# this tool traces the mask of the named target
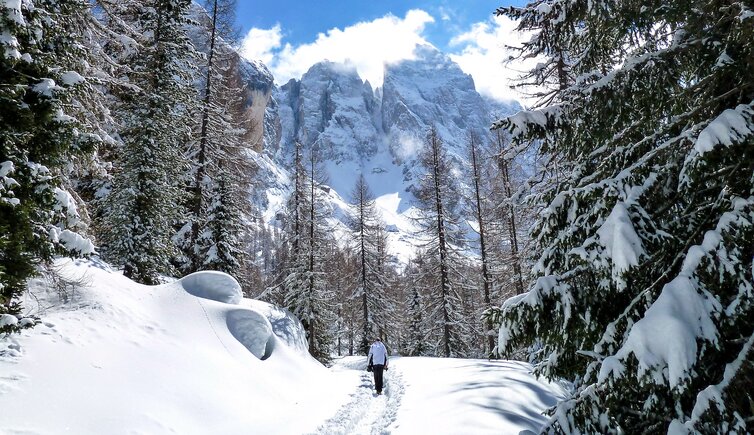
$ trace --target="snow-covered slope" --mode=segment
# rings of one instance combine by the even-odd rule
[[[239,285],[226,275],[202,272],[169,284],[150,287],[136,284],[99,263],[66,261],[60,264],[63,274],[85,283],[75,288],[71,302],[63,304],[37,282],[26,307],[33,307],[36,301],[44,308],[42,324],[20,335],[0,339],[0,433],[56,434],[161,433],[199,434],[284,433],[307,433],[342,406],[355,382],[333,373],[308,356],[300,322],[285,311],[258,301],[241,299]]]

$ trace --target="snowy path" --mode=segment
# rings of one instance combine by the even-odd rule
[[[390,370],[385,373],[384,396],[374,394],[372,374],[365,371],[366,357],[351,356],[339,359],[331,369],[333,373],[345,379],[354,387],[344,404],[336,413],[317,428],[314,434],[390,434],[397,435],[422,433],[445,434],[471,433],[478,434],[516,434],[536,432],[547,419],[542,413],[565,395],[565,390],[559,385],[536,379],[531,373],[531,366],[522,362],[419,357],[398,357],[391,359]]]
[[[356,434],[360,435],[371,434],[389,434],[388,426],[394,421],[404,390],[404,386],[400,372],[394,369],[385,372],[385,381],[383,395],[376,395],[374,390],[372,374],[364,371],[365,357],[362,361],[341,361],[336,364],[335,369],[354,371],[354,375],[359,375],[360,381],[357,389],[351,396],[351,400],[337,412],[337,414],[328,420],[317,429],[316,434]]]

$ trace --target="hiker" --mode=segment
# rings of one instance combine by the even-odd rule
[[[387,350],[384,344],[380,340],[379,338],[375,338],[374,343],[371,345],[368,356],[368,362],[367,371],[373,372],[374,378],[375,388],[378,395],[382,394],[383,384],[383,370],[388,370],[388,359]]]

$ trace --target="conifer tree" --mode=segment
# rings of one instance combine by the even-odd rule
[[[539,152],[553,163],[545,169],[557,175],[536,186],[534,201],[545,204],[534,230],[537,252],[536,281],[527,292],[504,303],[499,346],[506,351],[537,342],[533,354],[537,372],[551,378],[562,377],[574,382],[575,392],[550,412],[554,416],[544,430],[565,433],[747,433],[753,421],[754,279],[751,265],[754,242],[754,77],[751,61],[754,57],[754,12],[746,2],[695,1],[649,4],[645,2],[572,2],[547,0],[497,11],[520,21],[520,29],[534,31],[536,35],[523,47],[523,56],[544,58],[528,79],[546,88],[544,106],[504,119],[495,126],[510,129],[515,145],[539,140]]]
[[[422,296],[419,291],[420,283],[416,281],[417,271],[417,264],[413,261],[411,261],[404,272],[403,277],[407,289],[404,304],[404,322],[405,326],[404,339],[402,350],[405,355],[416,356],[421,356],[429,354],[429,347],[427,340],[425,318],[425,309]],[[415,260],[420,264],[422,259]]]
[[[3,30],[0,45],[0,333],[12,332],[35,324],[35,319],[24,317],[17,298],[26,288],[27,280],[38,272],[38,266],[51,262],[55,254],[89,254],[94,251],[92,243],[76,232],[82,230],[76,203],[63,184],[64,167],[72,156],[87,152],[86,143],[78,136],[81,126],[67,111],[77,89],[85,90],[86,82],[82,75],[83,69],[77,58],[85,59],[87,55],[78,35],[69,33],[67,26],[89,14],[86,5],[76,1],[47,1],[3,2],[0,6],[0,26]]]
[[[436,354],[448,357],[466,356],[468,352],[468,344],[465,338],[468,334],[468,324],[462,313],[461,279],[458,268],[460,260],[455,248],[464,242],[459,227],[458,202],[460,195],[455,190],[451,164],[443,143],[436,130],[433,126],[427,133],[425,144],[418,160],[425,172],[415,193],[421,213],[418,223],[424,243],[423,251],[425,259],[421,272],[427,286],[425,303],[428,313],[429,333],[437,342]]]
[[[328,205],[324,201],[321,187],[323,180],[317,150],[313,149],[308,157],[306,169],[301,163],[300,145],[297,144],[295,156],[296,169],[294,187],[289,204],[288,244],[289,252],[283,266],[282,281],[278,289],[282,292],[284,306],[300,319],[306,331],[310,354],[322,362],[329,362],[333,336],[331,327],[335,319],[333,303],[336,297],[328,287],[325,272],[327,263],[326,249],[329,243],[329,234],[327,220],[329,213]]]
[[[472,131],[468,139],[468,153],[470,157],[470,173],[472,181],[472,195],[469,202],[471,214],[476,222],[479,245],[481,281],[484,311],[492,309],[493,283],[491,259],[489,248],[489,231],[488,224],[490,214],[487,205],[483,200],[487,196],[484,190],[482,177],[483,171],[479,148],[479,137]],[[492,321],[487,317],[484,327],[487,345],[486,354],[491,354],[495,346],[492,334]],[[481,313],[473,313],[473,316],[481,318]]]
[[[188,240],[180,241],[188,258],[184,268],[187,273],[208,267],[208,261],[217,262],[207,258],[208,246],[205,226],[223,226],[223,222],[211,222],[210,217],[217,216],[207,210],[219,200],[211,197],[216,178],[233,176],[240,183],[226,184],[225,188],[232,197],[232,190],[246,190],[250,184],[249,178],[252,172],[248,160],[244,163],[243,138],[246,133],[243,117],[242,87],[240,83],[235,83],[229,73],[237,54],[225,44],[234,44],[238,32],[234,22],[236,0],[209,0],[204,3],[207,8],[207,24],[199,27],[208,34],[207,40],[203,42],[205,54],[202,76],[203,85],[197,136],[189,152],[191,158],[193,174],[190,196],[190,228],[185,231]],[[239,221],[225,229],[241,230]],[[232,249],[238,253],[244,251],[239,242]],[[233,236],[236,241],[244,237],[240,233]],[[240,264],[243,260],[240,256],[232,260]],[[218,173],[219,167],[223,167],[224,174]],[[227,159],[233,159],[233,164],[229,165]],[[236,196],[242,196],[245,192],[237,192]],[[236,169],[234,174],[227,172]]]
[[[155,0],[145,3],[137,12],[135,24],[142,32],[143,40],[132,60],[132,73],[129,78],[134,89],[121,114],[125,126],[121,134],[124,144],[122,158],[118,163],[111,193],[105,202],[103,246],[107,259],[124,267],[124,275],[144,284],[158,284],[160,273],[171,273],[172,269],[171,260],[176,252],[172,239],[174,228],[182,214],[182,197],[181,182],[186,165],[181,152],[190,134],[192,125],[190,111],[194,94],[192,83],[194,49],[186,34],[187,13],[191,3],[187,0]]]
[[[193,214],[193,218],[199,229],[198,239],[193,242],[191,250],[194,261],[201,261],[198,268],[187,270],[210,269],[223,271],[239,278],[241,271],[247,268],[249,259],[246,253],[246,241],[248,236],[251,213],[251,203],[248,198],[253,170],[243,140],[243,135],[247,132],[241,113],[240,86],[225,86],[225,83],[219,83],[213,95],[222,100],[224,104],[212,103],[208,126],[204,168],[200,192],[203,197],[200,215]],[[246,127],[251,128],[251,124],[247,123]]]
[[[356,277],[356,289],[352,296],[360,301],[361,311],[361,339],[359,347],[362,352],[367,353],[373,337],[377,333],[386,329],[389,317],[390,304],[387,299],[387,280],[385,274],[386,239],[382,227],[381,218],[376,210],[374,197],[362,174],[357,180],[352,193],[355,211],[350,220],[350,227],[352,234],[353,249],[358,260],[358,269]]]

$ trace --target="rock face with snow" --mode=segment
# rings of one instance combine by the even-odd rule
[[[299,80],[291,80],[274,93],[282,128],[281,144],[266,144],[270,149],[282,151],[276,156],[279,162],[289,161],[294,141],[298,140],[307,147],[317,143],[330,163],[330,178],[337,178],[335,188],[342,195],[347,194],[337,184],[353,184],[359,172],[387,172],[389,168],[375,166],[373,160],[384,150],[390,158],[388,162],[398,166],[405,175],[403,190],[416,181],[412,171],[417,151],[422,144],[428,127],[434,124],[453,154],[461,159],[469,131],[474,130],[481,134],[487,132],[495,115],[515,112],[519,107],[517,103],[503,104],[490,103],[477,92],[472,78],[461,70],[459,66],[432,46],[421,46],[416,49],[416,58],[385,67],[384,87],[373,91],[371,85],[360,78],[353,65],[325,62],[316,64]],[[343,178],[347,178],[350,183],[337,183]]]
[[[259,184],[252,194],[254,203],[268,225],[284,212],[284,199],[289,193],[294,145],[299,140],[306,151],[316,146],[321,153],[335,199],[332,204],[334,210],[343,209],[359,174],[363,174],[375,196],[389,199],[378,203],[384,215],[394,217],[385,221],[391,227],[391,241],[402,241],[411,246],[408,225],[400,222],[413,204],[412,187],[416,185],[419,175],[416,159],[429,127],[435,125],[452,158],[460,168],[466,163],[466,144],[469,133],[473,131],[482,136],[488,133],[492,121],[503,115],[517,112],[521,107],[515,102],[494,102],[482,96],[476,91],[473,79],[448,57],[432,46],[419,46],[415,52],[415,58],[386,66],[384,84],[375,90],[369,82],[361,79],[353,65],[325,61],[315,64],[298,80],[291,80],[278,88],[270,84],[272,79],[264,65],[254,61],[244,64],[247,87],[261,92],[253,104],[267,103],[262,120],[264,149],[253,157],[257,160]],[[459,171],[459,183],[466,183]],[[389,203],[389,209],[380,206]]]
[[[355,158],[368,159],[376,153],[381,137],[378,116],[379,103],[369,83],[363,82],[353,66],[329,62],[322,62],[313,65],[300,81],[291,80],[281,88],[277,97],[280,102],[280,115],[283,128],[282,140],[289,146],[296,140],[301,141],[307,148],[316,142],[324,154],[325,159],[336,162]]]
[[[273,99],[282,133],[264,145],[275,161],[284,166],[290,163],[294,143],[298,140],[307,148],[315,144],[320,148],[326,161],[332,186],[343,198],[347,196],[360,172],[373,178],[368,181],[377,195],[399,192],[410,201],[410,196],[404,193],[416,182],[415,157],[430,126],[435,125],[451,153],[460,162],[465,160],[464,147],[470,130],[485,135],[494,117],[517,111],[520,107],[516,102],[504,103],[490,102],[476,91],[473,79],[448,57],[430,45],[416,48],[415,59],[385,66],[384,86],[373,90],[371,85],[360,78],[354,66],[340,63],[322,62],[314,65],[298,80],[292,80],[274,91]]]

